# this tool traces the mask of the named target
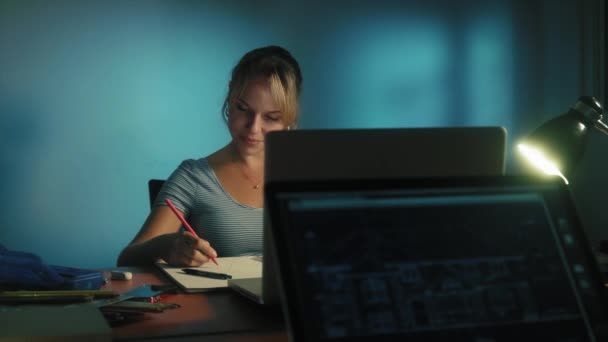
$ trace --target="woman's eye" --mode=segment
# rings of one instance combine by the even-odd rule
[[[279,120],[281,118],[277,117],[268,116],[266,117],[268,121],[270,121],[275,122]]]
[[[237,105],[237,109],[241,111],[246,111],[246,107],[245,109],[242,105]]]

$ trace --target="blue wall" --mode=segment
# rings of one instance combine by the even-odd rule
[[[149,210],[146,183],[149,178],[166,178],[182,159],[206,156],[228,142],[228,134],[219,114],[231,67],[244,52],[261,45],[278,44],[287,47],[300,60],[304,75],[301,128],[334,127],[388,127],[477,125],[504,125],[509,131],[510,144],[545,119],[567,109],[580,94],[580,59],[575,1],[436,1],[350,1],[286,3],[276,1],[1,1],[0,6],[0,242],[13,249],[37,252],[49,263],[86,267],[113,266],[118,254],[139,229]],[[509,159],[509,170],[517,170],[517,164]]]

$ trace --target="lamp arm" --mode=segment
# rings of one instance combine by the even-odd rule
[[[604,134],[608,135],[608,125],[606,125],[601,119],[594,122],[594,127]]]

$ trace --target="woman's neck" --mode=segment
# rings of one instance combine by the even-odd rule
[[[264,165],[264,154],[263,152],[259,154],[253,155],[242,155],[234,145],[230,144],[228,147],[227,152],[231,161],[237,163],[239,163],[246,167],[254,170],[258,170],[263,169]]]

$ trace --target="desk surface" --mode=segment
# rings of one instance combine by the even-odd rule
[[[140,341],[165,339],[173,341],[179,341],[200,340],[201,336],[218,341],[287,341],[287,335],[284,327],[282,314],[278,308],[267,308],[254,303],[241,296],[227,289],[211,292],[192,294],[168,294],[163,296],[162,302],[180,304],[180,308],[167,310],[161,313],[146,313],[146,320],[130,323],[113,328],[113,338],[118,341],[135,340]],[[121,293],[142,285],[159,285],[171,282],[154,267],[148,268],[122,268],[133,273],[133,279],[125,281],[112,281],[104,286],[105,289],[112,289]]]

